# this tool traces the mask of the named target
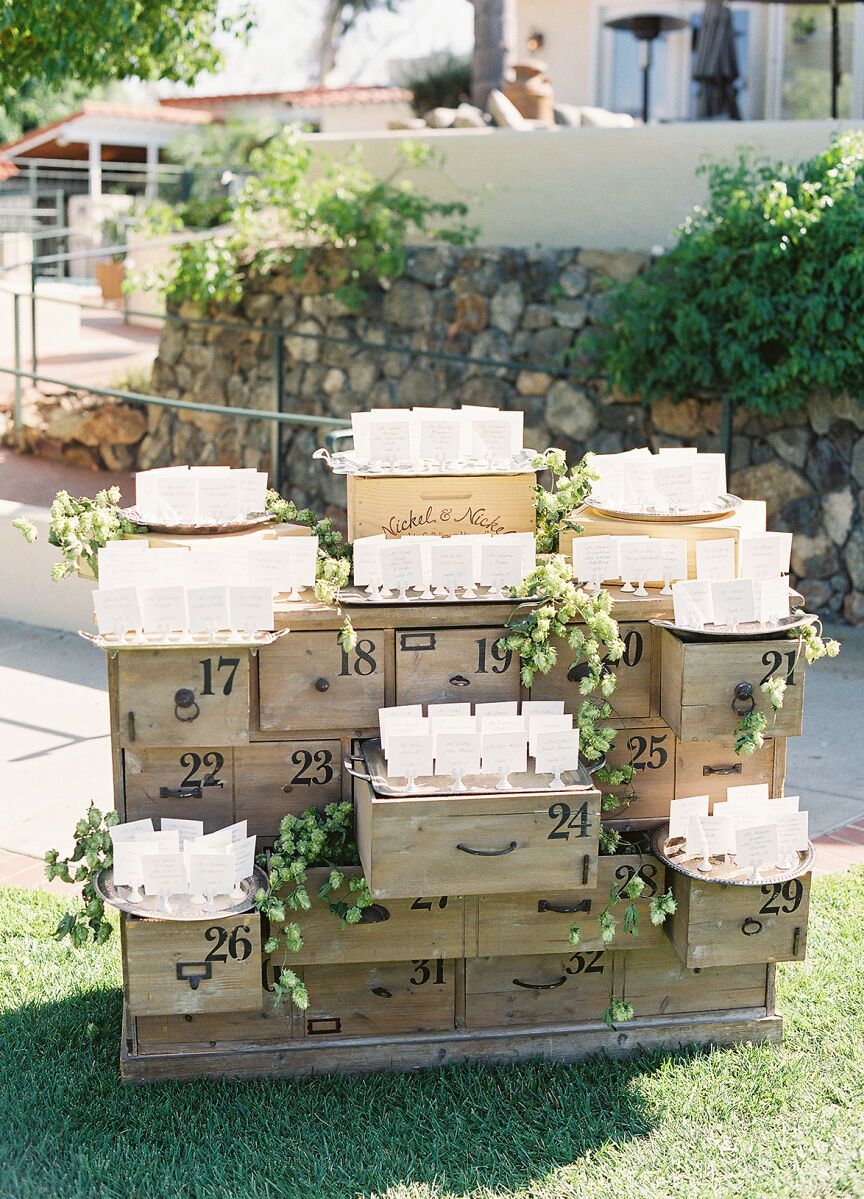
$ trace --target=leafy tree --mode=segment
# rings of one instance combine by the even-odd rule
[[[177,138],[165,151],[165,159],[186,168],[177,183],[163,188],[163,197],[173,203],[186,226],[200,228],[215,226],[228,219],[231,213],[231,188],[248,164],[251,154],[279,132],[280,126],[275,123],[262,120],[229,120],[224,123],[201,126]]]
[[[191,83],[200,71],[215,71],[223,60],[213,41],[219,31],[243,36],[251,30],[252,21],[246,0],[236,0],[230,12],[222,14],[218,0],[131,0],[123,4],[112,0],[0,0],[0,79],[6,89],[19,89],[29,84],[54,87],[71,78],[88,87],[127,77],[146,79],[160,78]]]
[[[684,221],[676,246],[631,283],[612,293],[610,325],[600,345],[600,358],[616,385],[648,401],[666,395],[676,399],[702,394],[727,394],[735,404],[771,414],[801,407],[815,393],[864,395],[861,366],[864,346],[864,133],[838,135],[828,149],[794,168],[747,158],[706,167],[710,200]]]
[[[0,86],[0,145],[15,140],[26,132],[59,119],[73,111],[90,92],[76,81],[64,81],[54,88],[48,89],[33,81],[28,81],[19,89],[5,89]]]
[[[369,12],[382,9],[393,13],[401,0],[326,0],[322,24],[317,75],[318,82],[324,86],[335,65],[340,43],[354,27],[361,16]]]
[[[415,113],[421,116],[431,109],[438,107],[455,107],[461,102],[467,99],[471,90],[471,66],[469,61],[452,55],[447,55],[441,60],[430,65],[405,79],[405,86],[412,91],[412,107]]]

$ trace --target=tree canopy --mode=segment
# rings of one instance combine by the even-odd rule
[[[216,71],[223,59],[213,40],[220,31],[244,37],[253,26],[247,0],[236,0],[229,12],[221,12],[218,0],[43,0],[0,0],[0,96],[38,82],[52,88],[72,79],[89,87],[133,76],[145,80],[160,78],[189,83],[202,71]]]

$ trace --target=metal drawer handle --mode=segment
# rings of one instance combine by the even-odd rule
[[[535,983],[522,980],[515,978],[512,981],[514,985],[527,989],[542,990],[548,990],[557,989],[567,982],[566,974],[558,980],[550,983]]]
[[[470,685],[470,680],[463,675],[458,674],[451,677],[449,680],[450,685],[457,687],[465,687]]]
[[[591,899],[585,899],[576,903],[571,905],[561,904],[556,904],[541,898],[538,902],[537,909],[539,913],[548,912],[564,914],[570,914],[580,912],[590,913],[592,904]]]
[[[390,911],[384,906],[375,902],[362,910],[359,924],[373,924],[386,921],[390,919]]]
[[[456,848],[461,851],[471,855],[491,857],[507,855],[517,848],[517,841],[511,841],[509,845],[503,849],[492,850],[471,848],[462,843],[458,843]]]
[[[747,715],[753,711],[756,705],[752,684],[746,681],[742,681],[735,685],[731,707],[734,713],[739,716],[743,716]]]
[[[317,679],[314,685],[316,690],[320,693],[324,693],[329,690],[330,684],[326,678],[321,677]]]
[[[716,775],[729,775],[742,773],[742,763],[736,763],[730,765],[718,766],[704,765],[702,770],[703,776]]]
[[[393,993],[383,986],[380,986],[372,988],[372,994],[384,998],[391,998]]]
[[[183,787],[173,789],[166,787],[160,787],[159,794],[160,799],[176,798],[181,799],[201,799],[203,794],[201,786],[197,786]]]
[[[175,717],[178,721],[187,722],[195,721],[200,713],[200,707],[196,701],[194,691],[188,688],[179,688],[174,696],[175,710]],[[188,710],[189,714],[181,714]]]
[[[351,762],[357,759],[355,758],[347,758],[343,760],[343,766],[346,772],[353,777],[368,783],[372,784],[373,780],[371,776],[358,771],[351,766]]]

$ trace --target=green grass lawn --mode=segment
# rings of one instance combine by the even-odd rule
[[[641,1199],[864,1196],[864,872],[822,880],[814,888],[809,961],[779,970],[778,1005],[786,1017],[786,1045],[650,1054],[622,1063],[601,1056],[571,1067],[536,1062],[511,1068],[456,1067],[416,1074],[253,1083],[217,1082],[130,1087],[119,1082],[120,976],[117,946],[79,953],[50,937],[63,906],[49,896],[17,889],[0,892],[0,1197],[159,1199],[260,1199],[465,1196],[529,1196],[533,1199]]]

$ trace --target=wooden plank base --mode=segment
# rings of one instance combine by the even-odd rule
[[[341,1038],[337,1041],[295,1042],[263,1046],[239,1042],[219,1048],[204,1043],[196,1051],[135,1053],[124,1022],[120,1063],[121,1077],[129,1082],[186,1081],[204,1077],[287,1077],[308,1078],[320,1074],[415,1070],[480,1060],[491,1065],[507,1065],[536,1058],[568,1063],[601,1051],[622,1058],[646,1049],[663,1048],[670,1050],[691,1045],[782,1042],[782,1017],[759,1007],[693,1015],[637,1018],[613,1032],[600,1022],[558,1026],[423,1035],[371,1038],[365,1037]]]

